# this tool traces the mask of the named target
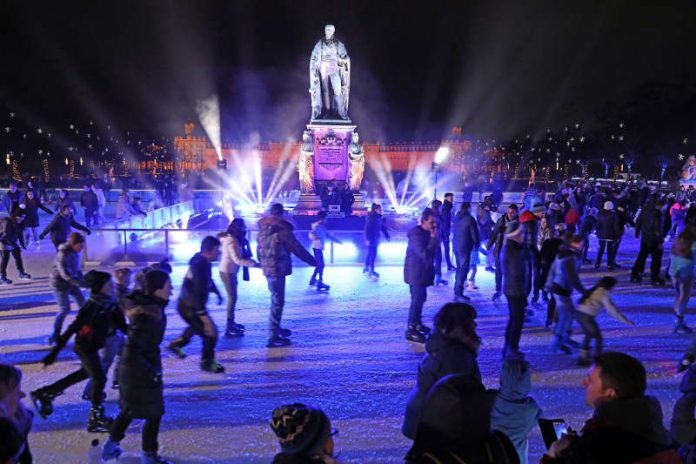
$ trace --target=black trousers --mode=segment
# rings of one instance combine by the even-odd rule
[[[319,249],[314,249],[313,247],[313,252],[316,263],[316,266],[311,278],[312,280],[317,279],[322,283],[323,277],[323,272],[325,265],[323,253],[323,250]]]
[[[153,418],[146,418],[142,430],[142,450],[149,452],[158,452],[158,437],[161,419],[161,416]],[[110,430],[109,438],[114,442],[120,442],[125,436],[125,431],[133,420],[133,416],[122,410],[113,423]]]
[[[452,267],[453,267],[451,260],[450,253],[450,241],[448,236],[446,239],[442,239],[442,243],[444,250],[444,255],[446,264],[448,268],[448,269]]]
[[[582,344],[582,349],[589,352],[591,340],[595,338],[595,354],[601,353],[603,346],[603,340],[601,332],[594,316],[587,314],[576,310],[575,317],[584,332],[584,338]]]
[[[454,291],[454,296],[463,296],[464,284],[467,275],[469,271],[470,265],[471,250],[465,250],[462,254],[458,254],[455,256],[457,265],[455,276]]]
[[[511,352],[519,352],[519,343],[524,322],[525,310],[527,303],[527,298],[524,296],[506,296],[509,312],[509,320],[506,328],[504,354],[505,355]]]
[[[494,249],[495,255],[495,289],[496,293],[500,293],[502,288],[503,269],[502,262],[502,255],[500,247],[496,244]]]
[[[595,264],[600,266],[604,252],[606,246],[607,252],[607,263],[609,266],[613,266],[615,261],[616,251],[616,241],[612,240],[599,239],[599,247]]]
[[[204,324],[200,317],[194,314],[189,316],[186,311],[178,311],[188,326],[179,337],[172,342],[171,345],[181,348],[189,344],[194,335],[199,335],[202,339],[202,346],[201,363],[209,363],[214,361],[214,351],[217,341],[217,329],[212,318],[208,317],[212,326],[212,333],[206,334],[204,328]]]
[[[0,251],[1,256],[0,261],[0,276],[4,278],[7,276],[6,272],[9,262],[10,254],[13,257],[17,268],[20,273],[24,273],[25,272],[20,248],[14,248],[11,250],[4,250]]]
[[[648,255],[650,255],[651,261],[650,272],[651,270],[651,280],[655,281],[660,279],[660,272],[663,250],[663,244],[660,242],[649,242],[641,241],[639,253],[632,270],[631,275],[634,277],[638,277],[643,274]]]
[[[83,352],[75,350],[75,352],[81,361],[82,367],[78,370],[57,381],[54,383],[40,389],[41,392],[56,396],[63,393],[66,389],[89,378],[92,382],[90,397],[92,405],[97,406],[101,405],[103,401],[103,394],[106,383],[106,377],[98,351],[90,352]]]

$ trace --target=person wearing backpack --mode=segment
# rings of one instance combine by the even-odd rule
[[[284,213],[283,205],[276,203],[271,206],[270,215],[261,219],[258,223],[257,253],[271,296],[271,304],[267,348],[274,348],[290,345],[291,330],[280,327],[285,299],[285,289],[286,277],[292,274],[291,254],[294,254],[312,267],[316,267],[316,260],[301,244],[297,239],[294,233],[294,227],[282,217]]]
[[[68,388],[89,378],[92,382],[92,389],[90,393],[91,407],[87,428],[88,432],[101,432],[108,431],[113,419],[104,415],[103,403],[105,396],[106,377],[99,353],[110,333],[116,329],[126,334],[127,329],[124,314],[119,308],[114,296],[114,285],[110,274],[94,270],[87,273],[84,279],[91,292],[89,300],[81,307],[75,319],[66,330],[56,340],[56,345],[43,360],[44,367],[54,363],[58,355],[70,339],[75,335],[74,350],[81,363],[81,368],[54,383],[31,392],[30,396],[40,416],[46,418],[53,413],[53,399],[61,394]]]

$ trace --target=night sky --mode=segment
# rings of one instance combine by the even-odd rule
[[[397,1],[185,1],[42,2],[20,0],[3,2],[0,29],[0,48],[4,62],[0,70],[0,102],[30,125],[44,125],[58,132],[70,121],[88,121],[167,137],[182,132],[183,121],[195,118],[195,100],[218,93],[222,108],[223,140],[246,140],[255,131],[264,139],[282,140],[298,136],[309,118],[308,61],[313,44],[322,36],[324,23],[335,23],[337,37],[346,44],[353,66],[350,114],[366,140],[432,140],[448,134],[451,126],[463,126],[466,134],[482,137],[507,137],[526,132],[538,133],[551,125],[578,122],[591,127],[596,109],[609,101],[621,103],[648,81],[691,84],[696,76],[693,52],[696,3],[660,1],[483,1],[479,2]]]

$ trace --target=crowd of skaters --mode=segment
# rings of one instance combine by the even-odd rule
[[[675,410],[671,435],[662,427],[659,401],[645,395],[645,371],[639,360],[621,353],[602,353],[602,336],[594,317],[603,309],[626,324],[633,324],[613,304],[610,293],[617,279],[607,275],[587,290],[577,275],[594,230],[600,243],[595,267],[600,267],[602,251],[607,250],[609,270],[616,268],[615,256],[626,224],[635,224],[635,235],[643,237],[631,280],[640,281],[646,256],[663,248],[654,244],[674,231],[674,247],[667,271],[677,287],[675,330],[690,331],[683,321],[683,310],[693,276],[694,229],[687,209],[681,226],[672,227],[673,196],[648,191],[643,203],[620,203],[627,196],[625,190],[583,186],[564,186],[549,203],[543,190],[531,186],[524,196],[523,207],[511,204],[495,223],[491,217],[495,206],[482,201],[472,215],[470,202],[462,202],[457,210],[450,192],[421,213],[419,225],[410,230],[403,274],[411,295],[406,334],[408,341],[426,344],[426,354],[418,369],[418,381],[408,401],[403,433],[415,442],[406,457],[407,462],[526,462],[527,435],[542,411],[528,395],[531,387],[529,367],[520,348],[522,326],[531,313],[528,301],[548,300],[547,322],[554,325],[553,349],[569,353],[581,346],[578,364],[592,367],[584,381],[587,404],[596,410],[580,434],[571,431],[552,444],[542,462],[680,462],[676,449],[687,457],[696,438],[693,414],[684,412],[693,404],[696,349],[688,351],[679,368],[686,372],[682,388],[685,395]],[[81,234],[72,232],[58,248],[51,282],[59,308],[49,342],[54,346],[43,362],[49,366],[72,337],[81,368],[63,379],[30,393],[39,414],[45,418],[53,412],[53,400],[69,387],[89,378],[90,384],[82,396],[91,403],[87,431],[110,433],[101,451],[103,459],[118,458],[127,427],[134,418],[146,419],[142,440],[142,462],[168,462],[157,454],[157,436],[164,409],[160,348],[166,324],[165,308],[171,295],[170,266],[164,260],[138,272],[135,289],[130,289],[131,270],[118,268],[113,275],[95,270],[82,275],[78,256],[85,241]],[[184,359],[184,348],[194,334],[203,338],[201,369],[213,373],[225,372],[213,355],[219,332],[206,307],[209,292],[217,295],[220,304],[224,298],[212,281],[212,264],[222,256],[219,270],[228,299],[226,337],[243,337],[245,328],[234,320],[239,270],[260,266],[267,280],[271,301],[267,347],[274,348],[290,345],[291,330],[281,327],[286,278],[292,272],[291,253],[315,268],[310,284],[323,291],[323,241],[336,239],[324,226],[325,215],[319,215],[311,230],[313,256],[298,241],[291,224],[285,220],[283,206],[277,203],[259,223],[257,260],[252,259],[244,222],[236,218],[225,233],[203,239],[200,252],[191,259],[177,304],[177,311],[188,326],[167,348]],[[486,254],[486,268],[496,273],[495,301],[504,293],[510,310],[502,361],[501,388],[496,393],[484,389],[476,360],[481,341],[476,332],[476,312],[464,291],[476,291],[474,277],[480,250]],[[274,462],[334,462],[331,420],[318,408],[292,403],[274,410],[271,425],[282,447]],[[434,330],[422,323],[422,310],[429,285],[448,285],[440,269],[443,263],[455,273],[453,302],[442,307],[434,319]],[[379,278],[373,266],[380,237],[390,237],[379,205],[373,204],[364,233],[369,252],[364,273]],[[7,415],[21,441],[10,462],[31,462],[27,438],[30,427],[14,416],[31,414],[15,404],[15,412]],[[114,421],[106,415],[103,404],[107,370],[116,358],[115,386],[120,390],[119,415]],[[21,373],[8,366],[7,388],[21,398]],[[61,330],[72,296],[81,308],[70,327]],[[582,346],[571,339],[573,318],[579,322],[585,336]],[[651,284],[662,285],[661,256],[651,256],[657,263],[657,277],[651,273]],[[600,232],[600,221],[610,223],[610,236]],[[582,296],[576,309],[571,297],[575,289]],[[631,444],[630,450],[621,446],[605,447],[609,442]],[[86,302],[79,287],[89,288],[89,298]],[[19,207],[6,220],[16,220]]]

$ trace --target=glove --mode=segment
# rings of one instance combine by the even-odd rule
[[[56,360],[61,347],[62,346],[58,345],[52,349],[50,353],[43,358],[42,362],[45,367],[48,366],[52,365]]]
[[[91,230],[88,229],[86,232],[87,235],[91,235]]]

